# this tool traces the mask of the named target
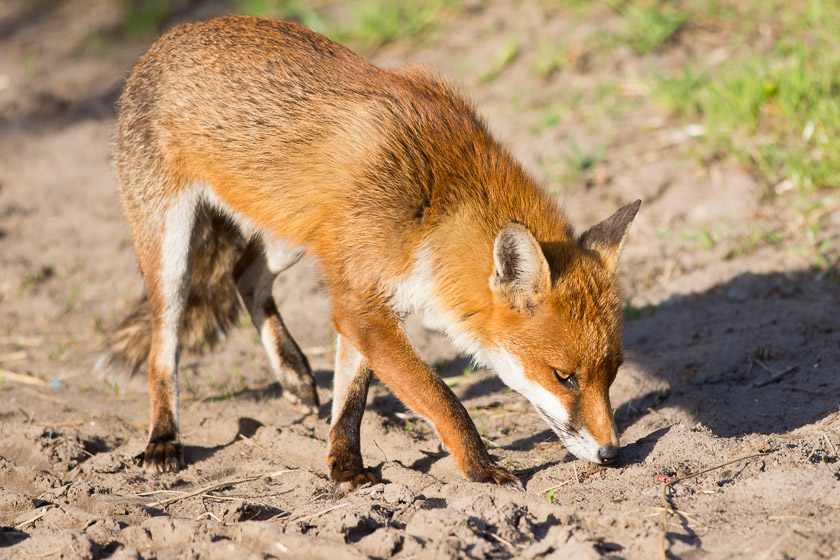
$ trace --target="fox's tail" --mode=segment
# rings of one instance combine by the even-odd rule
[[[207,209],[202,209],[196,219],[196,229],[197,240],[189,291],[180,331],[180,347],[196,350],[211,349],[237,320],[241,305],[232,272],[237,261],[245,248],[245,242],[238,229],[222,216]],[[93,368],[94,373],[103,377],[129,377],[138,372],[148,357],[151,345],[152,329],[151,307],[145,295],[135,305],[133,309],[106,338],[106,347]]]

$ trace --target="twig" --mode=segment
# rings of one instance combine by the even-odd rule
[[[58,548],[56,549],[45,553],[35,554],[24,551],[21,551],[23,555],[29,558],[44,558],[60,553],[62,549]]]
[[[794,226],[788,229],[795,232],[797,228],[800,229],[804,226],[818,221],[828,214],[839,208],[840,208],[840,200],[835,200],[835,201],[824,206],[816,209],[810,212],[801,219],[799,226]]]
[[[761,456],[770,455],[771,451],[761,452],[734,459],[694,473],[678,477],[673,479],[669,482],[664,483],[662,487],[661,500],[663,509],[662,516],[662,526],[663,530],[660,540],[660,556],[663,560],[667,560],[667,552],[666,543],[668,531],[668,516],[669,512],[674,511],[669,505],[667,501],[666,490],[675,484],[701,475],[738,462]]]
[[[27,375],[19,374],[9,370],[0,369],[0,378],[10,381],[30,385],[45,387],[54,387],[51,383],[47,381]]]
[[[205,512],[196,517],[194,520],[197,521],[206,516],[208,516],[214,519],[219,523],[223,523],[223,520],[221,519],[213,513],[209,511],[205,511]]]
[[[74,427],[86,424],[89,420],[74,420],[76,421],[56,422],[39,422],[38,425],[50,428],[61,428]]]
[[[34,416],[21,407],[18,407],[19,412],[20,411],[26,416],[27,420],[26,424],[30,424],[33,422]]]
[[[385,458],[385,463],[387,463],[389,462],[386,454],[385,453],[376,441],[377,440],[373,440],[373,441],[376,446],[383,454],[384,460]]]
[[[780,371],[774,370],[763,364],[760,360],[756,359],[755,362],[768,372],[773,374],[770,378],[761,382],[758,382],[753,385],[756,388],[763,387],[779,380],[786,375],[799,368],[796,364]]]
[[[339,509],[352,505],[349,503],[344,503],[321,511],[310,514],[305,514],[289,515],[271,519],[278,521],[300,521],[314,517]]]
[[[28,356],[26,351],[11,352],[13,353],[0,354],[0,363],[8,363],[8,362],[25,360]]]
[[[15,529],[18,530],[24,527],[29,524],[34,522],[43,517],[50,506],[45,506],[36,516],[15,526]]]
[[[42,345],[44,342],[44,338],[28,337],[0,337],[0,344],[8,344],[21,347],[33,347]]]
[[[163,489],[165,490],[159,490],[146,492],[142,493],[134,494],[134,496],[139,497],[145,497],[157,494],[164,493],[169,493],[184,494],[187,492],[174,490],[169,490]]]
[[[283,470],[266,474],[250,476],[237,479],[232,479],[225,481],[208,485],[192,492],[187,493],[183,495],[170,498],[146,505],[149,507],[159,507],[168,505],[181,500],[193,497],[230,486],[236,485],[262,479],[276,476],[290,472],[294,470]]]
[[[520,545],[516,545],[505,539],[489,531],[485,531],[483,535],[489,536],[501,543],[514,550],[520,549],[524,548]]]
[[[835,455],[837,455],[837,451],[834,445],[826,433],[822,433],[823,436],[829,445]]]
[[[51,495],[51,499],[56,499],[68,489],[72,484],[72,482],[58,487],[50,489],[44,492],[37,496],[37,499],[44,499],[46,495]],[[59,493],[52,495],[55,492]]]
[[[571,479],[562,482],[551,487],[544,489],[538,493],[543,494],[552,490],[555,490],[572,482]]]

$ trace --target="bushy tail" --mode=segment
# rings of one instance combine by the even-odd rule
[[[199,212],[196,225],[198,236],[189,293],[180,331],[180,347],[201,351],[211,349],[236,321],[240,310],[240,303],[232,272],[245,246],[244,240],[236,227],[223,217],[205,208]],[[107,337],[106,348],[97,361],[93,370],[95,374],[108,378],[129,377],[138,372],[148,358],[151,346],[152,322],[150,305],[145,295],[135,304],[133,309]]]

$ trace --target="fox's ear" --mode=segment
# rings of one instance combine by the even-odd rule
[[[600,254],[604,262],[610,270],[614,271],[628,230],[641,204],[641,199],[622,207],[611,216],[602,222],[593,226],[581,235],[580,244],[584,247],[595,251]]]
[[[526,226],[516,221],[509,221],[502,226],[495,240],[494,247],[494,271],[490,279],[490,288],[513,308],[520,312],[529,312],[540,298],[550,290],[550,271],[547,261],[537,240]]]

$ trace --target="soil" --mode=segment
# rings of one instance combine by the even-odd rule
[[[626,114],[581,112],[536,135],[534,104],[577,87],[585,97],[605,75],[624,85],[637,83],[642,60],[623,49],[540,77],[529,63],[530,37],[543,33],[574,37],[616,24],[609,8],[580,20],[571,9],[539,2],[476,3],[447,22],[432,41],[419,46],[394,45],[367,54],[377,63],[390,66],[417,59],[443,69],[472,92],[493,130],[537,176],[545,177],[542,161],[568,153],[570,135],[586,150],[610,138],[605,157],[588,179],[570,183],[558,194],[579,231],[607,216],[622,203],[644,199],[621,258],[621,280],[629,301],[625,334],[626,362],[610,392],[623,446],[617,466],[602,469],[573,457],[525,403],[488,372],[472,370],[441,336],[426,331],[418,317],[408,320],[413,341],[464,402],[497,462],[511,468],[524,482],[525,492],[464,481],[430,425],[402,406],[381,383],[373,385],[362,427],[363,459],[384,482],[347,494],[325,477],[332,362],[329,304],[309,261],[279,277],[274,290],[287,323],[315,367],[322,405],[320,414],[303,415],[281,396],[253,327],[242,325],[211,353],[181,356],[181,421],[188,468],[176,474],[150,475],[139,466],[149,415],[143,377],[102,380],[90,374],[107,330],[125,314],[143,289],[125,225],[119,212],[111,166],[115,105],[125,74],[154,37],[120,38],[121,3],[63,0],[50,5],[14,0],[0,6],[0,379],[0,558],[655,558],[662,552],[681,558],[840,558],[840,319],[840,287],[824,269],[813,269],[801,215],[785,197],[767,197],[761,181],[727,159],[701,165],[684,151],[685,131],[642,95]],[[493,79],[486,79],[493,54],[508,37],[525,37],[520,54]],[[220,2],[192,2],[165,25],[223,14]],[[677,68],[691,41],[685,36],[653,60],[664,68]],[[783,232],[781,239],[744,248],[744,237],[757,228]],[[821,235],[838,239],[838,212],[823,215]],[[684,233],[711,230],[713,244]]]

